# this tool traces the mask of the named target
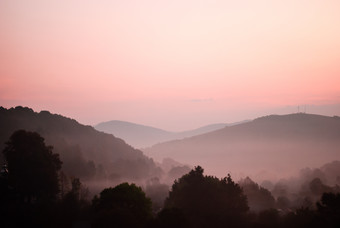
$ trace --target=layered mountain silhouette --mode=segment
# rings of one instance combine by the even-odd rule
[[[85,126],[72,119],[68,118],[45,111],[38,113],[29,108],[19,107],[7,109],[0,106],[0,150],[2,151],[6,142],[14,131],[21,129],[38,132],[45,140],[47,145],[52,145],[54,148],[53,152],[58,153],[63,163],[63,169],[68,175],[88,179],[95,178],[96,180],[100,179],[111,180],[129,179],[136,180],[160,176],[162,172],[151,159],[147,157],[140,151],[128,145],[121,139],[117,138],[112,135],[96,131],[92,126]],[[0,165],[3,161],[3,154],[0,152]]]
[[[213,131],[229,126],[235,125],[240,123],[235,123],[231,124],[221,123],[213,124],[201,127],[193,130],[178,132],[172,132],[148,126],[122,121],[116,120],[112,120],[114,121],[102,122],[95,126],[97,130],[112,134],[116,136],[125,140],[129,144],[136,148],[144,148],[149,147],[155,144],[163,142],[177,139],[181,139],[198,135]]]
[[[185,139],[172,141],[158,144],[150,148],[143,150],[146,154],[158,160],[169,157],[186,164],[201,164],[209,173],[219,176],[224,176],[230,171],[235,177],[243,177],[247,174],[258,180],[288,176],[303,167],[317,167],[327,162],[340,159],[340,117],[331,117],[300,113],[287,115],[274,115],[262,117],[249,122],[223,128],[219,130]]]
[[[183,138],[175,140],[157,144],[149,148],[143,149],[145,153],[160,162],[166,158],[171,158],[183,164],[204,166],[208,173],[222,177],[229,172],[236,178],[248,176],[257,181],[278,177],[289,176],[302,167],[318,167],[325,163],[335,160],[340,160],[340,117],[330,117],[300,113],[280,116],[276,115],[267,116],[228,127],[223,124],[211,125],[192,131],[173,133],[154,128],[116,121],[111,122],[116,126],[121,125],[119,132],[114,136],[97,130],[90,126],[85,126],[72,119],[68,118],[45,111],[38,113],[29,108],[19,107],[8,109],[0,107],[0,150],[2,151],[6,142],[14,131],[21,129],[39,132],[46,140],[46,144],[54,146],[54,152],[59,153],[63,164],[63,170],[69,175],[86,179],[94,178],[115,181],[130,179],[137,180],[162,176],[163,171],[156,164],[153,160],[115,136],[127,134],[136,140],[142,135],[147,136],[154,142],[166,140],[170,137]],[[104,123],[95,127],[104,132],[104,127],[109,125]],[[0,153],[0,162],[3,162],[2,152]],[[139,142],[145,144],[145,138]],[[195,136],[189,137],[194,134],[201,134]],[[220,129],[213,132],[214,128]]]

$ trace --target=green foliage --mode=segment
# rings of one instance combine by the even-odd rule
[[[145,196],[145,194],[140,187],[138,187],[134,184],[123,183],[113,188],[108,188],[103,190],[100,194],[99,198],[95,197],[92,202],[93,222],[93,227],[110,227],[114,226],[119,227],[144,227],[149,222],[152,217],[152,204],[150,199]]]
[[[55,198],[59,191],[58,176],[58,172],[61,168],[62,163],[59,159],[59,154],[52,154],[52,146],[45,146],[44,139],[38,133],[32,132],[28,132],[24,130],[20,130],[13,133],[6,145],[7,145],[3,151],[8,167],[8,179],[9,183],[18,193],[29,201],[32,199],[38,199],[43,197],[51,198]]]
[[[213,225],[215,227],[222,227],[227,225],[236,227],[243,225],[245,215],[248,210],[247,200],[239,185],[232,180],[230,175],[222,179],[210,176],[204,176],[203,174],[204,170],[198,165],[194,170],[183,176],[177,181],[176,180],[165,203],[165,208],[177,208],[182,211],[189,221],[194,227],[207,227]]]

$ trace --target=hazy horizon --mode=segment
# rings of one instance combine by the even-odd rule
[[[63,113],[56,111],[41,108],[34,108],[34,106],[23,105],[16,102],[14,106],[8,106],[0,105],[6,108],[14,108],[17,106],[21,106],[31,108],[36,112],[45,111],[71,118],[82,124],[93,126],[105,122],[114,121],[118,121],[127,122],[144,126],[157,128],[165,131],[174,132],[179,132],[188,131],[196,129],[213,124],[223,123],[227,124],[231,124],[254,119],[269,115],[287,115],[296,113],[300,112],[303,113],[320,115],[329,116],[340,116],[340,104],[329,105],[325,106],[309,106],[305,105],[293,107],[284,107],[270,110],[258,110],[251,113],[239,113],[239,115],[234,115],[232,114],[225,117],[207,119],[210,117],[208,116],[192,123],[193,122],[185,123],[187,121],[193,120],[189,117],[188,119],[182,118],[176,122],[175,118],[165,119],[162,121],[152,121],[155,119],[149,118],[145,118],[143,123],[137,121],[143,121],[143,119],[133,119],[129,120],[125,119],[114,119],[115,115],[113,115],[113,118],[107,117],[109,119],[102,120],[95,117],[82,118],[81,113],[76,116],[70,116],[64,113],[69,113],[67,112]],[[173,124],[165,123],[168,122],[177,123],[178,127],[174,127]]]
[[[340,0],[102,0],[0,0],[0,108],[0,185],[0,212],[4,218],[0,223],[6,227],[189,227],[339,227],[340,193]],[[133,124],[119,122],[99,124],[114,120],[125,121]]]
[[[93,125],[114,119],[152,126],[170,131],[181,131],[219,122],[230,123],[272,114],[286,114],[303,111],[306,104],[307,113],[327,115],[340,115],[340,2],[332,0],[324,1],[255,1],[158,1],[154,0],[140,1],[50,1],[36,0],[32,1],[4,0],[0,3],[0,28],[2,32],[0,43],[0,105],[8,108],[20,105],[30,107],[37,111],[46,110],[73,118],[84,124]]]

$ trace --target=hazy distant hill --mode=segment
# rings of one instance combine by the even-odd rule
[[[221,123],[204,126],[200,128],[188,131],[178,132],[171,132],[156,128],[123,121],[114,120],[112,121],[104,122],[99,124],[95,126],[95,129],[108,133],[115,135],[115,136],[123,139],[129,144],[136,148],[144,148],[149,147],[158,143],[177,139],[181,139],[209,132],[229,126],[234,124],[229,124]]]
[[[5,143],[13,132],[19,129],[23,129],[31,131],[36,131],[46,139],[46,144],[54,146],[54,152],[59,153],[63,162],[63,168],[69,175],[77,177],[116,180],[123,178],[138,179],[154,177],[160,175],[162,171],[155,164],[153,160],[143,155],[141,151],[135,149],[128,145],[122,140],[106,133],[96,131],[93,127],[81,125],[75,120],[64,117],[60,115],[52,114],[47,111],[35,112],[31,109],[27,108],[19,107],[8,109],[0,107],[0,150],[2,151]],[[0,163],[2,160],[2,153],[0,153]]]
[[[276,176],[286,176],[299,169],[307,166],[316,167],[331,161],[340,159],[340,117],[330,117],[298,113],[289,115],[273,115],[259,118],[249,122],[233,126],[226,127],[216,131],[185,139],[172,141],[159,144],[144,150],[147,154],[156,159],[160,160],[166,157],[170,157],[180,162],[188,164],[200,164],[210,173],[220,176],[225,176],[229,171],[236,176],[252,175],[255,179],[263,179]]]
[[[104,122],[97,125],[94,127],[99,131],[105,132],[111,134],[112,134],[125,140],[129,144],[137,148],[147,147],[159,142],[167,141],[167,139],[172,137],[173,133],[160,129],[148,126],[141,125],[133,123],[115,120],[112,121]]]

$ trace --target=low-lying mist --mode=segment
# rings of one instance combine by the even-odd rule
[[[332,160],[340,160],[340,117],[327,117],[300,113],[283,116],[269,116],[256,119],[253,121],[225,128],[209,133],[181,140],[177,140],[159,144],[143,150],[145,154],[153,158],[158,161],[168,157],[185,164],[201,164],[209,174],[221,177],[226,176],[227,173],[231,173],[237,179],[248,176],[258,182],[265,180],[269,180],[273,181],[282,178],[288,178],[297,174],[302,167],[318,167]]]
[[[146,195],[151,198],[154,213],[160,211],[174,183],[189,172],[195,165],[203,167],[207,175],[223,178],[230,174],[233,180],[241,186],[246,196],[251,211],[258,212],[272,208],[285,212],[304,207],[313,208],[324,192],[339,192],[340,178],[340,118],[301,114],[295,114],[283,116],[270,116],[189,138],[159,144],[147,149],[142,152],[128,145],[122,140],[111,135],[99,132],[89,126],[84,126],[71,119],[44,111],[37,113],[28,108],[18,107],[10,109],[0,108],[0,122],[2,127],[0,133],[1,151],[6,146],[5,142],[10,138],[11,134],[19,129],[37,133],[45,140],[47,146],[53,146],[53,153],[59,154],[62,164],[61,171],[63,177],[62,182],[63,190],[68,191],[78,184],[79,180],[82,184],[82,197],[86,197],[90,201],[95,195],[99,195],[103,190],[127,182],[141,186]],[[0,156],[0,163],[6,165],[5,157]]]
[[[237,178],[231,175],[234,180],[241,186],[248,199],[248,203],[251,211],[258,212],[272,208],[278,209],[282,211],[290,211],[302,207],[315,208],[315,204],[325,192],[331,192],[336,193],[340,192],[340,161],[333,161],[316,168],[302,168],[296,173],[288,178],[284,177],[280,178],[264,179],[258,182],[245,173],[245,178]],[[161,209],[165,200],[168,196],[169,191],[174,182],[191,170],[188,166],[182,166],[168,158],[161,164],[167,172],[163,172],[163,176],[146,179],[130,179],[126,178],[118,179],[101,179],[81,180],[89,190],[89,194],[90,198],[99,193],[103,189],[115,186],[125,182],[134,183],[142,187],[148,197],[150,197],[153,203],[153,208],[156,212]],[[169,162],[176,166],[169,168]],[[205,172],[210,175],[208,171]]]

